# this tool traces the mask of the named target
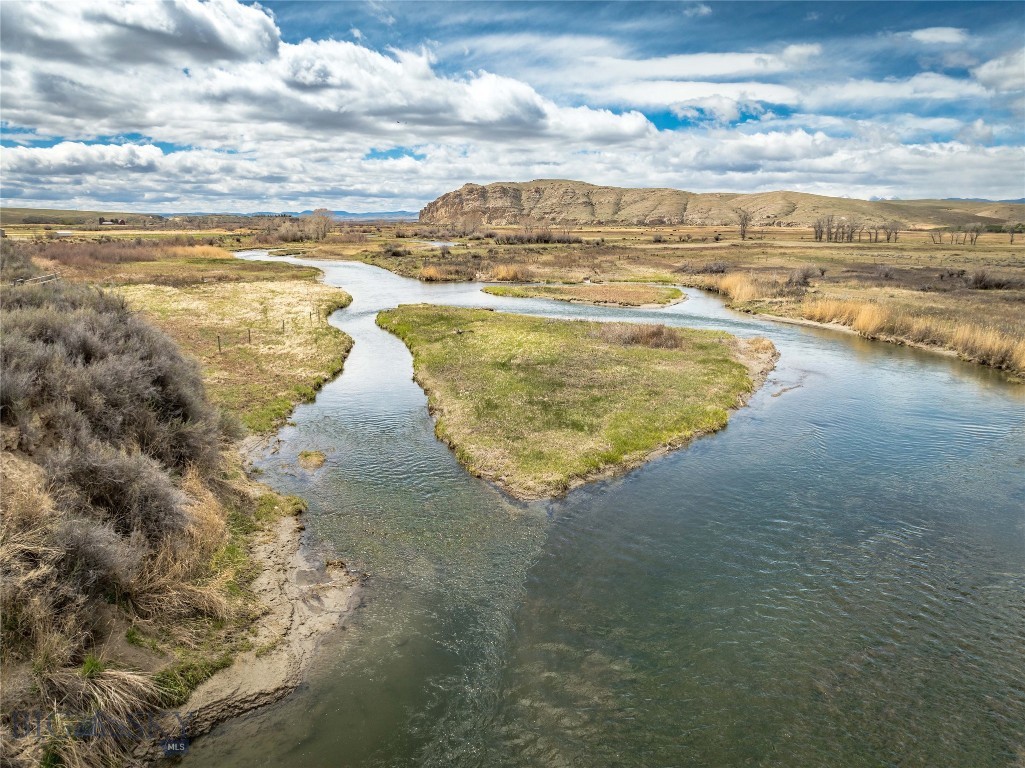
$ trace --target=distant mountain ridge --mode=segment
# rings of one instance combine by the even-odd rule
[[[176,217],[240,217],[247,218],[265,216],[300,216],[312,214],[312,209],[299,212],[276,212],[268,211],[244,213],[210,212],[181,212],[157,214],[131,213],[104,211],[89,211],[58,209],[43,209],[1,206],[0,211],[0,222],[10,224],[34,223],[76,225],[96,223],[99,217],[123,219],[130,225],[140,225],[154,219],[172,219]],[[341,221],[373,220],[378,221],[416,221],[418,214],[414,211],[381,211],[361,213],[343,211],[331,211],[335,219]]]
[[[338,210],[330,212],[336,220],[391,220],[416,221],[419,214],[415,211],[398,210],[394,211],[380,211],[361,213]],[[193,212],[169,214],[164,214],[165,217],[182,216],[237,216],[248,217],[271,216],[306,216],[312,214],[314,210],[297,211],[260,211],[247,213],[201,212]]]
[[[1025,205],[1018,203],[960,200],[858,200],[784,191],[749,194],[725,193],[694,193],[668,188],[624,188],[594,185],[572,180],[544,179],[527,182],[497,182],[486,185],[467,184],[434,200],[420,211],[419,221],[426,224],[503,225],[548,224],[691,225],[722,226],[736,224],[738,208],[752,213],[751,226],[809,226],[819,217],[830,215],[859,219],[867,223],[899,220],[910,226],[941,227],[980,223],[997,225],[1012,221],[1025,221]]]

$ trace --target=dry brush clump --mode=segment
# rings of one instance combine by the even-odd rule
[[[532,274],[530,269],[522,265],[508,264],[498,264],[493,267],[491,277],[492,281],[505,282],[513,282],[528,281],[532,279]]]
[[[196,364],[183,356],[171,340],[128,309],[123,299],[86,286],[58,281],[40,285],[3,286],[0,290],[0,316],[5,333],[0,346],[3,510],[0,522],[0,607],[2,614],[2,663],[7,669],[24,668],[31,685],[4,685],[3,717],[18,707],[44,706],[64,712],[101,713],[113,719],[159,705],[162,693],[150,675],[106,664],[101,651],[113,622],[165,626],[168,621],[192,622],[226,617],[233,609],[224,587],[229,575],[213,566],[227,536],[225,503],[236,492],[225,478],[223,433],[218,412],[208,404]],[[118,745],[74,738],[55,739],[45,747],[56,761],[66,764],[101,764]],[[0,253],[0,273],[4,280],[26,268],[25,253]]]
[[[979,269],[972,272],[967,281],[969,287],[978,290],[1002,290],[1018,288],[1022,287],[1022,282],[1005,276],[995,274],[985,269]]]
[[[733,273],[725,276],[718,281],[718,290],[729,297],[733,302],[744,303],[762,297],[765,293],[762,286],[754,277],[740,273]]]
[[[641,324],[617,322],[601,323],[597,334],[600,339],[610,344],[627,345],[637,345],[662,349],[675,349],[682,348],[686,342],[680,331],[661,324]]]
[[[475,279],[476,271],[473,266],[466,264],[427,264],[422,267],[417,276],[421,281],[430,282],[462,281]]]
[[[498,234],[493,238],[497,244],[512,245],[535,244],[582,244],[582,238],[571,234],[568,230],[557,232],[546,226],[535,228],[529,227],[518,233]]]

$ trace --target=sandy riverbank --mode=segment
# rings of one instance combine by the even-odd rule
[[[254,626],[251,638],[252,650],[240,654],[231,666],[217,673],[200,685],[177,713],[187,724],[187,735],[190,740],[206,734],[219,724],[284,698],[301,684],[323,639],[344,627],[360,603],[366,576],[348,568],[343,561],[326,559],[314,553],[302,540],[304,526],[301,515],[281,517],[259,536],[252,548],[252,559],[261,572],[252,585],[255,597],[265,610]],[[136,750],[135,757],[147,761],[162,757],[160,745],[149,743]],[[177,723],[173,716],[167,716],[165,726],[172,733]]]

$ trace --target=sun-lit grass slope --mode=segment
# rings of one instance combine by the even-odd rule
[[[421,305],[406,305],[378,314],[378,325],[398,335],[413,352],[415,377],[428,394],[439,437],[452,445],[460,461],[473,473],[494,481],[517,496],[531,498],[559,494],[574,482],[602,472],[636,464],[659,449],[678,446],[697,435],[724,428],[730,409],[740,406],[775,360],[773,344],[764,339],[741,341],[724,333],[633,324],[554,320],[480,310]]]
[[[678,301],[685,294],[677,288],[669,286],[654,286],[639,284],[613,284],[486,286],[483,291],[493,295],[520,298],[544,298],[601,305],[630,306],[663,305]]]
[[[255,432],[267,432],[280,425],[296,403],[310,401],[325,382],[341,371],[352,344],[350,337],[326,323],[328,313],[351,302],[348,294],[318,282],[286,279],[205,284],[180,287],[146,284],[127,285],[120,289],[131,306],[141,310],[200,362],[212,401],[239,416],[247,428]]]
[[[528,182],[498,182],[486,185],[468,184],[429,203],[420,213],[420,222],[427,224],[460,224],[471,221],[479,225],[587,223],[624,224],[683,224],[724,226],[736,223],[738,207],[750,211],[753,225],[809,226],[818,217],[832,215],[876,221],[899,219],[911,225],[944,226],[973,223],[996,224],[1012,219],[1025,221],[1025,205],[959,200],[873,201],[829,197],[786,191],[751,194],[717,193],[698,194],[675,189],[617,188],[561,179],[542,179]]]
[[[352,343],[350,337],[326,323],[326,315],[352,301],[346,292],[319,282],[320,270],[281,263],[240,260],[224,249],[208,246],[167,246],[144,242],[77,243],[60,242],[8,245],[29,252],[44,269],[60,271],[65,277],[110,287],[125,297],[131,307],[142,312],[176,341],[186,353],[199,360],[209,396],[214,403],[237,415],[250,430],[263,433],[280,424],[296,403],[311,400],[318,388],[340,371]]]

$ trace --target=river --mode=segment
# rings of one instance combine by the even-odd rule
[[[356,340],[343,372],[281,430],[280,450],[259,461],[264,482],[310,500],[307,536],[371,574],[364,604],[346,630],[326,642],[307,684],[286,700],[225,725],[192,745],[185,766],[884,766],[1006,766],[1025,759],[1025,391],[994,371],[923,351],[874,342],[832,331],[780,324],[726,310],[717,297],[687,289],[688,301],[662,309],[632,310],[488,296],[475,284],[423,284],[362,263],[288,260],[321,268],[327,282],[351,292],[353,303],[330,320]],[[521,504],[466,473],[437,439],[405,345],[373,323],[378,310],[416,301],[562,317],[660,322],[770,337],[781,351],[779,366],[748,406],[734,414],[727,429],[613,480],[587,485],[558,500]],[[315,473],[297,469],[297,453],[305,449],[326,451],[328,463]]]

